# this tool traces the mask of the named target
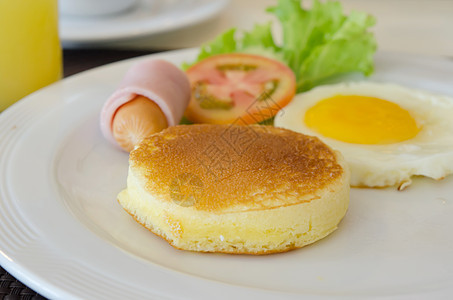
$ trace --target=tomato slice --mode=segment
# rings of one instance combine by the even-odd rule
[[[192,92],[191,99],[185,114],[187,119],[195,123],[227,124],[231,123],[244,124],[258,123],[271,118],[294,97],[296,89],[296,82],[294,74],[291,69],[281,62],[261,56],[238,53],[215,55],[203,60],[189,68],[186,72],[191,83]]]

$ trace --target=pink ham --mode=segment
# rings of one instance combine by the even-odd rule
[[[166,61],[158,59],[151,59],[135,64],[130,68],[121,82],[118,88],[105,103],[102,109],[100,117],[100,124],[101,130],[106,139],[116,145],[117,144],[112,133],[112,124],[116,111],[124,104],[132,100],[138,95],[142,95],[154,102],[159,106],[166,118],[168,126],[173,126],[179,123],[190,100],[191,92],[190,83],[185,73],[174,65]]]

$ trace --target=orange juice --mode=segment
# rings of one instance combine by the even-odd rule
[[[58,9],[57,0],[0,0],[0,112],[16,101],[30,93],[61,78],[62,63],[61,50],[58,34]]]

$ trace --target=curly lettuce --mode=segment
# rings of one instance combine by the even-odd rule
[[[237,52],[248,53],[266,56],[283,62],[291,68],[295,74],[297,82],[297,92],[304,92],[330,77],[351,72],[359,72],[367,76],[373,72],[374,66],[373,57],[377,47],[373,33],[368,30],[375,24],[375,20],[372,16],[365,13],[352,11],[348,16],[344,14],[340,3],[336,1],[327,1],[323,3],[318,0],[314,0],[310,9],[304,9],[299,0],[279,0],[276,6],[270,7],[266,10],[278,18],[283,39],[280,45],[276,44],[271,29],[272,23],[257,24],[249,31],[243,31],[241,35],[235,28],[230,29],[216,37],[214,40],[203,45],[195,62],[183,64],[183,68],[187,68],[191,65],[213,55]]]

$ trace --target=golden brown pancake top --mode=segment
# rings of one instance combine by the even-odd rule
[[[317,192],[344,175],[344,170],[337,160],[336,153],[317,138],[270,126],[212,125],[202,124],[174,126],[143,140],[136,149],[131,152],[130,157],[131,171],[142,180],[146,191],[163,201],[172,201],[184,207],[205,211],[224,213],[228,212],[267,209],[296,204],[317,198]]]

